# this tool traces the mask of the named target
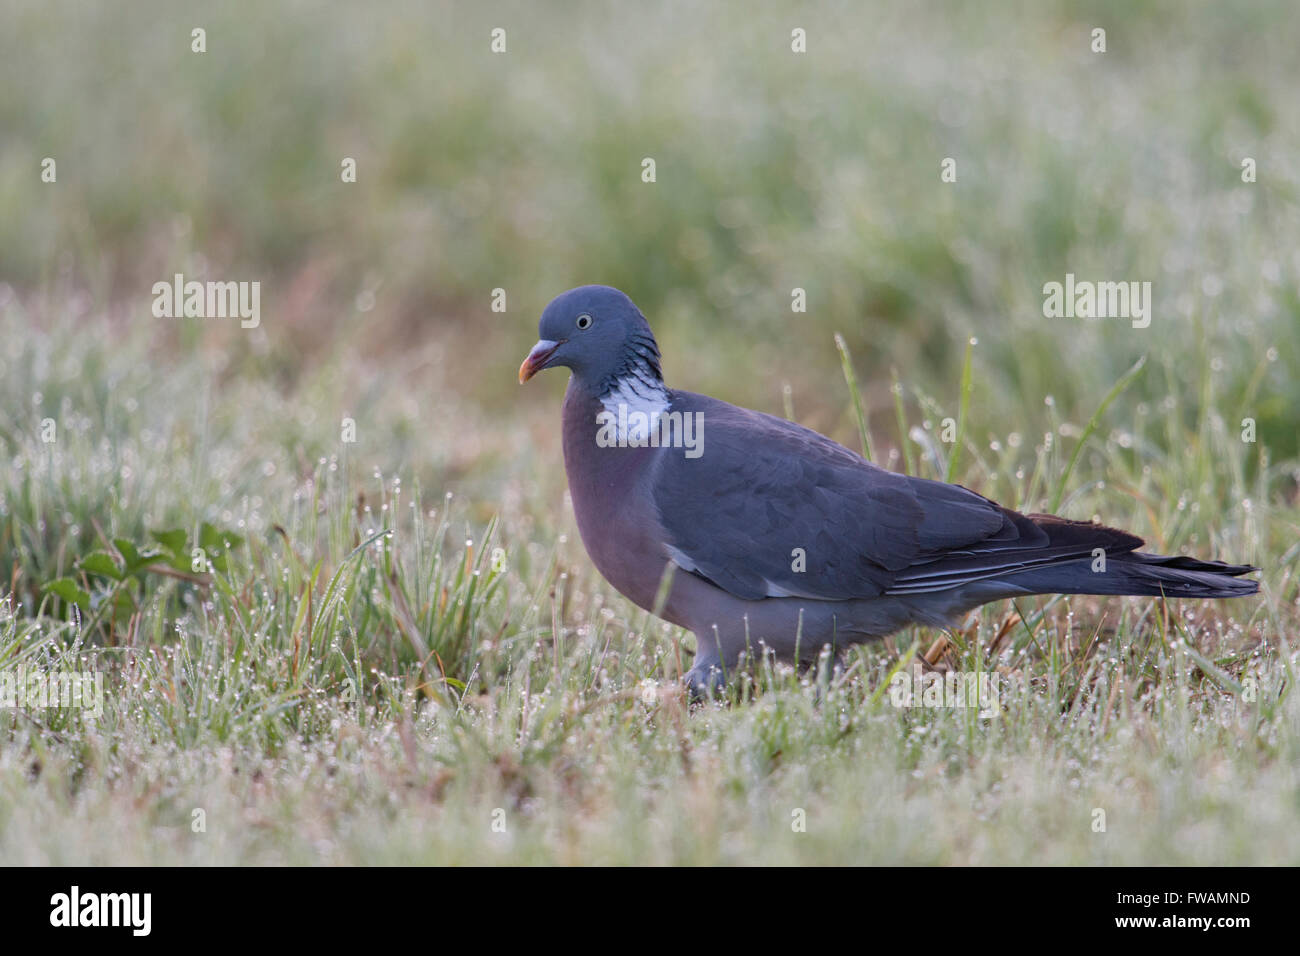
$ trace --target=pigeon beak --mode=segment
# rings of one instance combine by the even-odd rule
[[[519,383],[523,384],[539,371],[545,368],[550,360],[562,343],[543,339],[536,343],[522,363],[519,370]]]

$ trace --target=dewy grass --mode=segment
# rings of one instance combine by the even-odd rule
[[[1140,375],[1146,364],[1146,356],[1138,360],[1128,372],[1118,380],[1107,394],[1089,420],[1078,440],[1057,484],[1057,488],[1052,498],[1049,510],[1054,514],[1059,508],[1075,464],[1087,441],[1099,425],[1102,417],[1115,399]]]
[[[862,455],[869,461],[874,461],[875,457],[868,424],[849,349],[843,337],[837,333],[834,338],[835,344],[840,355],[842,371],[848,388],[861,443]]]
[[[13,138],[59,154],[58,184],[37,183],[30,149],[0,153],[0,263],[0,673],[103,674],[104,710],[0,706],[0,862],[27,863],[801,863],[1290,864],[1300,858],[1300,704],[1295,693],[1300,559],[1297,225],[1276,212],[1299,189],[1291,49],[1300,8],[1279,4],[1272,23],[1205,10],[1126,9],[1105,62],[1068,53],[1069,15],[994,5],[909,8],[883,25],[850,10],[841,30],[810,29],[808,56],[787,55],[785,15],[721,3],[685,32],[647,4],[585,28],[618,58],[582,57],[546,8],[519,7],[510,41],[533,65],[526,85],[483,72],[487,45],[446,41],[482,27],[460,8],[412,7],[399,15],[343,4],[308,22],[283,6],[256,18],[213,9],[207,27],[248,69],[219,68],[165,37],[171,6],[150,0],[119,8],[48,2],[16,28],[28,49],[70,50],[59,71],[34,84],[23,56],[0,57],[0,107]],[[542,305],[566,277],[625,287],[655,321],[674,380],[769,413],[781,411],[910,474],[953,479],[1018,509],[1100,518],[1143,535],[1157,551],[1248,561],[1263,568],[1258,599],[1192,605],[1141,599],[1035,598],[984,607],[949,636],[917,627],[803,670],[760,658],[716,704],[689,708],[677,687],[694,639],[628,604],[592,571],[565,498],[554,402],[520,399],[513,373]],[[266,282],[259,329],[149,316],[149,284],[203,264],[209,275]],[[1043,318],[1044,281],[1107,272],[1155,280],[1152,325]],[[218,566],[143,572],[115,589],[94,572],[180,528],[190,549],[205,525],[241,540]],[[996,717],[957,706],[894,706],[895,679],[975,673],[1000,681]],[[1210,44],[1252,49],[1251,61],[1181,57]],[[1235,164],[1241,149],[1261,152],[1258,183],[1241,183]],[[1155,55],[1119,40],[1129,27],[1166,39]],[[1018,82],[1008,84],[992,48],[1015,48]],[[336,160],[357,151],[359,183],[338,183]],[[65,577],[90,610],[43,589]],[[639,179],[645,153],[659,159],[657,185]],[[487,290],[509,291],[507,312],[489,312]],[[267,46],[289,52],[264,66],[246,58]],[[939,160],[952,154],[959,180],[940,184]],[[793,287],[806,288],[808,312],[790,312]],[[939,438],[948,417],[958,423],[958,449]],[[1139,151],[1111,134],[1150,131]],[[151,69],[119,70],[124,49]],[[105,101],[136,105],[125,125]]]
[[[965,438],[967,419],[973,382],[972,375],[972,363],[975,340],[971,339],[967,344],[962,367],[958,411],[956,422],[956,436],[946,470],[944,481],[952,483],[956,478],[961,451]]]
[[[14,862],[991,862],[1130,863],[1283,862],[1295,857],[1297,770],[1293,577],[1273,570],[1295,559],[1296,514],[1269,492],[1285,471],[1215,468],[1209,487],[1187,488],[1197,455],[1127,455],[1104,417],[1094,417],[1109,460],[1076,454],[1078,501],[1149,527],[1165,542],[1245,554],[1267,568],[1265,595],[1251,608],[1043,598],[983,609],[945,643],[916,627],[805,672],[763,658],[716,704],[689,710],[674,681],[689,660],[689,638],[627,605],[592,573],[564,514],[540,503],[556,493],[518,484],[503,456],[504,512],[486,498],[424,497],[420,479],[345,476],[328,458],[299,473],[277,471],[259,490],[259,507],[199,512],[243,536],[221,569],[202,578],[149,577],[134,615],[106,642],[77,619],[33,618],[9,599],[0,614],[0,666],[102,671],[107,686],[104,715],[0,709],[0,854]],[[15,428],[7,455],[43,462],[39,479],[25,466],[6,472],[3,533],[40,543],[41,515],[20,510],[53,475],[96,475],[97,444],[75,437],[46,449]],[[108,511],[92,495],[63,501],[61,522],[128,538],[163,513],[186,525],[190,470],[162,468],[147,506],[126,486]],[[999,710],[992,719],[959,707],[895,707],[892,684],[916,671],[985,673],[999,681]],[[288,462],[273,438],[249,438],[245,418],[216,408],[209,454]],[[163,408],[139,402],[112,427],[117,456],[134,461],[141,434],[185,418],[190,397]],[[1017,458],[968,442],[977,454],[964,468],[975,485],[1019,460],[1021,497],[1034,498],[1028,465],[1051,477],[1062,465],[1023,445]],[[75,571],[79,538],[65,532],[39,564],[31,547],[18,555],[11,578]],[[1182,516],[1250,495],[1251,510],[1225,509],[1210,543]],[[1235,450],[1226,429],[1204,428],[1183,438],[1220,458]],[[1162,425],[1150,416],[1133,425],[1125,446],[1163,448]],[[109,342],[108,332],[82,334],[74,347],[88,363]],[[982,405],[970,406],[968,430],[988,428]]]

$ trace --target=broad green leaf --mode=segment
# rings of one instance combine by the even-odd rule
[[[94,551],[79,560],[78,566],[86,573],[110,578],[114,580],[122,580],[124,574],[113,556],[103,551]]]
[[[139,562],[139,552],[135,545],[129,540],[124,538],[115,538],[112,542],[121,556],[128,573],[133,565]]]
[[[125,561],[124,574],[128,576],[135,575],[149,565],[154,563],[163,556],[163,552],[156,548],[147,548],[142,552],[128,539],[117,538],[113,543]]]
[[[203,522],[200,529],[199,540],[199,546],[210,554],[218,553],[238,547],[244,540],[241,536],[228,532],[222,531],[209,523]]]
[[[53,594],[68,603],[76,605],[87,613],[90,609],[90,595],[79,586],[73,578],[63,577],[44,584],[43,590]]]
[[[157,541],[171,554],[168,559],[187,555],[186,545],[187,535],[185,531],[180,529],[153,531],[149,534]]]

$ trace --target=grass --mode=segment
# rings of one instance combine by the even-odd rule
[[[623,20],[577,4],[562,31],[533,7],[337,9],[308,23],[283,10],[243,16],[149,4],[114,13],[18,2],[13,23],[27,50],[61,53],[57,73],[19,56],[0,57],[0,200],[8,211],[0,261],[0,672],[90,670],[104,674],[104,710],[0,708],[0,859],[13,863],[1294,863],[1300,855],[1300,705],[1293,691],[1300,595],[1295,376],[1300,308],[1295,153],[1287,5],[1259,3],[1226,15],[1213,5],[939,5],[829,23],[808,11],[810,54],[791,59],[786,14],[629,10]],[[640,302],[658,331],[670,383],[798,419],[900,471],[958,481],[1015,508],[1100,518],[1145,536],[1152,548],[1261,565],[1259,598],[1208,603],[1046,598],[988,606],[949,636],[913,628],[804,673],[767,661],[737,679],[728,699],[689,709],[675,683],[690,663],[693,638],[634,608],[599,579],[583,551],[565,496],[557,427],[562,376],[542,375],[521,392],[512,378],[548,296],[584,280],[619,283]],[[262,327],[151,317],[147,289],[173,272],[265,281]],[[1040,290],[1066,273],[1156,281],[1153,324],[1043,320]],[[999,712],[894,706],[894,680],[916,673],[987,672],[1000,688]],[[510,58],[495,61],[471,42],[500,20],[510,27]],[[1099,61],[1074,48],[1096,17],[1107,21],[1112,51]],[[358,193],[335,187],[340,156],[359,156]],[[209,25],[207,60],[188,52],[191,19]],[[1260,158],[1260,182],[1241,184],[1236,162],[1245,151]],[[57,187],[31,173],[48,154],[60,158]],[[939,184],[939,159],[957,156],[958,183]],[[642,156],[658,157],[659,183],[639,182]],[[791,288],[808,289],[809,312],[790,314]],[[493,288],[509,290],[506,315],[487,311]]]
[[[69,574],[103,603],[111,582],[79,570],[80,555],[135,537],[180,511],[195,472],[151,445],[198,420],[204,387],[185,389],[169,404],[148,401],[154,383],[124,377],[118,390],[111,451],[90,426],[49,446],[20,432],[0,512],[21,610],[8,599],[0,625],[0,665],[104,671],[108,690],[99,721],[78,710],[6,711],[0,760],[0,847],[11,862],[393,862],[990,862],[1135,863],[1286,862],[1296,857],[1296,706],[1293,685],[1295,605],[1294,512],[1265,505],[1226,510],[1199,548],[1264,564],[1264,597],[1225,606],[1046,599],[986,609],[945,643],[918,629],[849,653],[839,667],[804,674],[771,662],[739,680],[732,700],[688,710],[673,680],[689,662],[689,638],[632,608],[593,575],[558,499],[515,474],[499,501],[462,501],[323,458],[302,471],[246,467],[261,458],[289,466],[275,442],[249,441],[243,416],[213,406],[205,454],[221,467],[227,505],[195,509],[243,538],[219,568],[187,576],[148,575],[130,604],[91,623],[33,585]],[[1192,483],[1201,455],[1192,434],[1190,454],[1140,458],[1107,441],[1107,481],[1082,479],[1071,505],[1076,514],[1130,497],[1136,521],[1176,548],[1206,527],[1187,513],[1235,498],[1267,502],[1269,472],[1211,468],[1208,486]],[[1001,713],[895,707],[888,689],[908,645],[930,648],[924,669],[990,672],[1001,682]],[[73,364],[146,362],[147,340],[123,341],[105,326],[74,336],[54,319],[46,332]],[[1019,478],[1027,504],[1047,494],[1067,452],[1059,443],[1042,443]],[[1024,452],[971,447],[971,484]],[[1234,434],[1207,426],[1210,458],[1239,454]],[[29,337],[13,366],[39,376],[42,336]],[[1160,422],[1148,419],[1126,443],[1145,449],[1162,441]],[[98,476],[115,505],[81,494],[78,476]],[[58,367],[19,386],[57,395]],[[123,477],[121,463],[156,456],[147,473]],[[254,379],[224,390],[241,408]],[[938,474],[947,462],[922,455],[921,473]],[[1106,833],[1093,833],[1094,810],[1105,810]],[[792,830],[796,810],[806,814],[806,833]],[[518,423],[502,442],[523,442]],[[1182,501],[1166,489],[1194,488]]]

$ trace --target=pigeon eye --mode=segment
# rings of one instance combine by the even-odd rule
[[[589,314],[584,313],[577,316],[576,321],[576,325],[579,330],[585,330],[591,327],[593,320]]]

